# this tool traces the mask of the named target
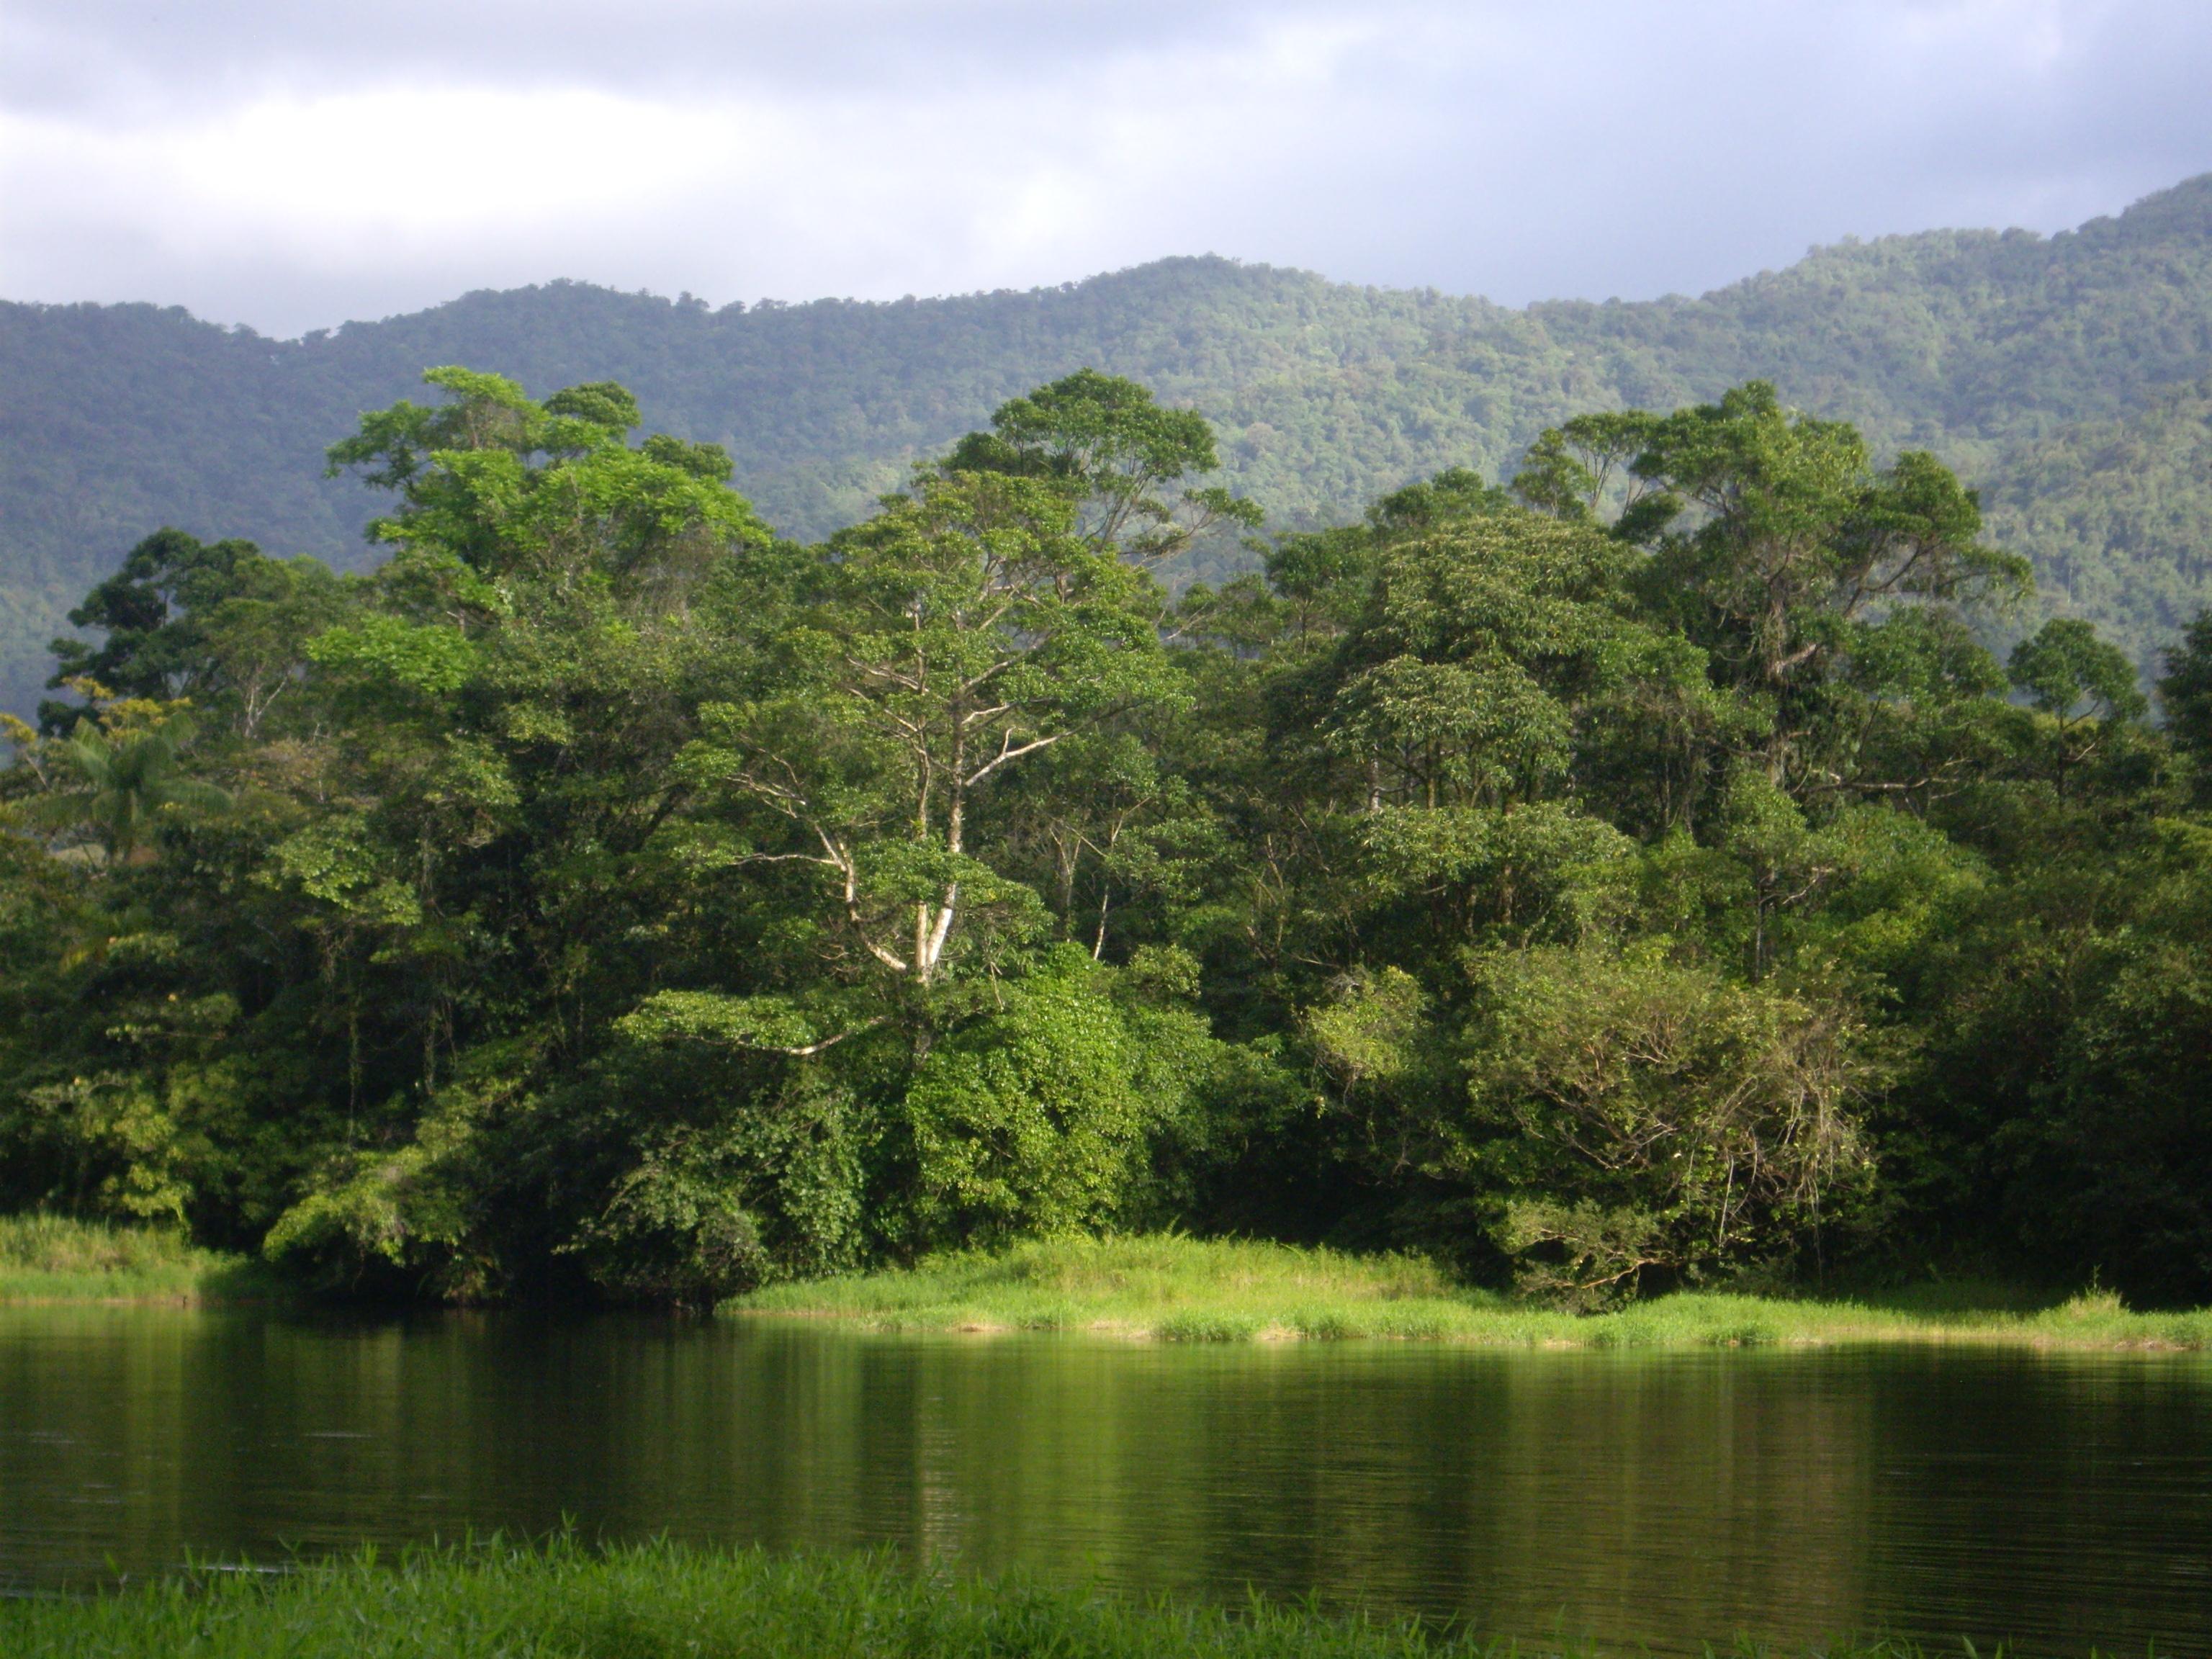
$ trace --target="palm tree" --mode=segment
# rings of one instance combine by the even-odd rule
[[[34,807],[34,817],[55,828],[89,827],[96,836],[105,862],[131,862],[153,856],[146,838],[163,807],[216,811],[229,805],[230,796],[213,785],[182,775],[179,754],[193,732],[188,719],[179,716],[158,727],[118,736],[82,720],[60,747],[59,757],[75,778],[73,784],[59,786]]]

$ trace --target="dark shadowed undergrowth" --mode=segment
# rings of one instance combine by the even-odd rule
[[[886,1554],[789,1558],[656,1543],[595,1552],[558,1540],[540,1547],[491,1544],[410,1552],[391,1565],[368,1552],[342,1563],[278,1572],[208,1566],[95,1597],[0,1601],[0,1647],[16,1659],[296,1659],[340,1653],[358,1659],[1420,1659],[1600,1655],[1612,1651],[1582,1641],[1505,1642],[1430,1626],[1261,1602],[1231,1609],[1149,1601],[1029,1582],[914,1577]],[[1785,1649],[1725,1637],[1706,1654],[1861,1659],[1936,1659],[1948,1653],[1995,1659],[2004,1649],[1931,1646],[1893,1638],[1848,1639]]]

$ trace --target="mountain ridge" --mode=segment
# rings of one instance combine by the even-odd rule
[[[638,394],[650,428],[725,444],[738,462],[737,483],[781,529],[811,538],[858,516],[912,461],[981,422],[1005,397],[1083,365],[1133,375],[1215,421],[1230,482],[1257,497],[1282,526],[1342,519],[1380,491],[1452,464],[1498,474],[1541,428],[1580,410],[1697,401],[1747,378],[1772,379],[1793,404],[1858,422],[1878,448],[1931,447],[1986,491],[1995,526],[2055,579],[2045,603],[2112,626],[2142,661],[2211,592],[2201,550],[2212,544],[2212,482],[2192,473],[2212,379],[2212,173],[2061,234],[1942,229],[1833,244],[1702,295],[1504,306],[1477,297],[1333,283],[1307,270],[1184,255],[1051,288],[916,300],[710,306],[565,282],[467,294],[433,308],[280,341],[150,304],[0,305],[0,704],[22,707],[43,677],[43,647],[69,607],[142,536],[163,523],[357,566],[374,497],[356,482],[320,477],[320,453],[367,410],[413,393],[423,367],[453,361],[513,374],[538,395],[580,379],[620,379]],[[2171,481],[2131,509],[2124,570],[2094,565],[2100,499],[2140,473]]]

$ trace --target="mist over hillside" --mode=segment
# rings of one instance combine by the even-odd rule
[[[913,460],[981,423],[1001,399],[1085,364],[1135,378],[1216,422],[1230,481],[1287,526],[1352,516],[1374,495],[1452,464],[1508,471],[1536,431],[1576,411],[1700,400],[1747,378],[1772,379],[1790,403],[1859,422],[1880,448],[1930,447],[1983,489],[1998,537],[2036,561],[2045,608],[2092,617],[2145,662],[2212,592],[2212,179],[2203,175],[2068,234],[1947,230],[1837,246],[1703,297],[1504,307],[1479,299],[1340,285],[1311,274],[1209,258],[1175,258],[1058,288],[922,301],[709,306],[570,283],[469,295],[432,310],[280,342],[150,305],[0,306],[0,707],[30,703],[66,611],[145,533],[165,524],[352,566],[368,557],[360,531],[378,501],[355,480],[322,477],[323,447],[351,429],[358,413],[414,394],[425,366],[458,362],[514,375],[537,395],[583,380],[617,379],[636,392],[651,428],[726,447],[740,487],[781,531],[811,538],[855,519]]]

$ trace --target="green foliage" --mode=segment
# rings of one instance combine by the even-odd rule
[[[1527,1261],[1522,1277],[1532,1287],[1582,1300],[1633,1285],[1649,1269],[1676,1278],[1707,1273],[1794,1237],[1807,1237],[1868,1191],[1873,1170],[1856,1109],[1875,1081],[1850,1012],[1642,954],[1620,957],[1551,947],[1493,957],[1479,964],[1477,1018],[1468,1040],[1469,1117],[1443,1125],[1435,1158],[1455,1173],[1501,1164],[1513,1172],[1506,1190],[1530,1194],[1508,1206],[1500,1244]]]
[[[2166,673],[2160,683],[2160,695],[2176,747],[2201,760],[2212,750],[2212,609],[2198,613],[2184,632],[2180,644],[2166,653]]]
[[[360,1290],[365,1276],[384,1268],[418,1277],[418,1289],[462,1237],[464,1221],[454,1188],[421,1145],[410,1145],[389,1153],[358,1153],[337,1159],[314,1181],[306,1196],[279,1216],[263,1240],[263,1254],[273,1261],[303,1265],[327,1289]]]
[[[592,1167],[585,1210],[556,1253],[580,1263],[593,1285],[618,1299],[703,1307],[742,1288],[795,1273],[817,1273],[851,1267],[873,1243],[866,1228],[869,1145],[878,1127],[832,1072],[766,1061],[750,1042],[732,1048],[720,1032],[704,1040],[668,1033],[641,1042],[636,1020],[623,1022],[634,1041],[552,1097],[528,1134],[534,1157]]]
[[[83,851],[107,860],[126,860],[140,854],[157,818],[165,810],[218,811],[229,804],[227,793],[210,783],[180,775],[179,752],[194,732],[189,716],[176,715],[153,727],[132,731],[103,730],[89,720],[80,720],[74,732],[53,750],[58,780],[27,816],[30,822],[62,832],[65,851]],[[70,832],[88,832],[90,842],[78,842]]]
[[[326,567],[310,558],[270,561],[248,542],[229,540],[206,546],[176,529],[163,529],[133,548],[118,572],[100,583],[68,618],[74,626],[101,629],[106,638],[97,649],[75,639],[55,640],[51,649],[58,665],[48,689],[95,685],[125,698],[163,702],[185,698],[236,714],[251,730],[288,688],[299,642],[333,621],[343,606],[344,588]],[[49,730],[64,729],[77,715],[65,704],[48,703],[41,710]]]
[[[751,809],[760,822],[753,859],[813,866],[827,920],[843,935],[854,960],[930,987],[974,933],[975,950],[994,952],[1020,940],[1031,921],[1031,897],[975,856],[990,801],[1042,754],[1138,704],[1165,701],[1174,691],[1153,623],[1159,603],[1144,574],[1076,533],[1073,501],[1050,483],[1000,472],[951,470],[919,477],[909,494],[887,498],[878,517],[832,539],[806,575],[804,611],[768,648],[777,670],[757,698],[709,708],[709,738],[687,757],[692,776]]]
[[[2076,618],[2059,618],[2045,623],[2033,636],[2021,642],[2011,653],[2009,670],[2012,684],[2039,710],[2065,726],[2091,716],[2101,721],[2126,720],[2140,716],[2148,705],[2136,688],[2133,665],[2118,649],[2098,637],[2094,627]]]
[[[1383,492],[1358,523],[1278,537],[1260,572],[1172,594],[1156,568],[1252,516],[1215,481],[1213,428],[1127,380],[1086,371],[1014,399],[854,523],[809,546],[771,537],[714,446],[635,434],[638,402],[596,378],[538,400],[503,376],[447,368],[329,452],[390,495],[377,570],[351,578],[165,531],[86,602],[107,638],[68,656],[46,732],[14,720],[0,788],[0,1204],[178,1227],[337,1293],[478,1300],[532,1294],[686,1306],[935,1251],[1164,1228],[1419,1250],[1501,1293],[1583,1310],[1686,1284],[1991,1258],[2069,1289],[2097,1273],[2133,1297],[2191,1301],[2212,1286],[2203,1067],[2212,972],[2200,624],[2174,647],[2153,726],[2129,655],[2078,616],[2048,618],[1998,663],[1978,635],[2024,578],[1955,476],[1917,450],[1881,465],[1866,435],[1751,384],[1670,414],[1600,410],[1537,435],[1512,495],[1464,467]],[[1251,1334],[1253,1309],[1195,1307],[1168,1335]],[[1371,1314],[1306,1308],[1297,1329],[1372,1328]],[[1403,1334],[1466,1312],[1398,1309]]]
[[[1212,259],[1171,259],[1060,288],[921,301],[706,307],[570,283],[467,296],[427,312],[282,342],[143,305],[0,307],[0,370],[22,411],[0,449],[0,707],[27,708],[44,674],[40,652],[70,607],[151,526],[252,535],[264,545],[355,567],[374,500],[350,480],[317,481],[321,442],[410,392],[423,363],[501,362],[515,379],[489,386],[478,427],[520,422],[498,386],[573,387],[574,407],[545,410],[585,440],[627,417],[597,385],[619,380],[654,428],[726,453],[745,493],[786,532],[815,540],[867,515],[877,496],[1020,393],[1089,368],[1152,388],[1162,410],[1206,416],[1225,484],[1297,528],[1354,519],[1368,502],[1448,468],[1506,477],[1543,430],[1577,414],[1707,402],[1744,380],[1771,380],[1788,403],[1859,427],[1877,454],[1928,448],[1982,491],[1997,544],[2033,557],[2048,604],[2094,621],[2148,668],[2166,636],[2206,602],[2212,501],[2203,392],[2212,356],[2201,325],[2212,289],[2212,180],[2195,179],[2063,235],[1951,230],[1840,245],[1701,297],[1505,308],[1480,300],[1332,283],[1306,273]],[[1216,583],[1249,563],[1232,535],[1212,533],[1184,556],[1185,571]],[[434,404],[379,428],[412,457],[443,442]],[[1130,402],[1071,396],[1080,423],[1110,431]]]
[[[137,1298],[188,1299],[238,1291],[268,1290],[267,1283],[255,1280],[240,1259],[197,1248],[176,1228],[117,1225],[46,1212],[0,1217],[0,1301],[118,1300]]]
[[[663,1659],[837,1654],[857,1659],[992,1659],[1009,1654],[1050,1654],[1066,1659],[1547,1659],[1554,1655],[1595,1659],[1597,1650],[1582,1644],[1509,1642],[1258,1601],[1237,1609],[1133,1601],[1086,1589],[912,1574],[887,1555],[787,1557],[661,1543],[592,1552],[558,1539],[541,1547],[492,1544],[410,1552],[387,1564],[369,1555],[287,1571],[198,1570],[110,1595],[78,1599],[14,1598],[0,1607],[0,1636],[25,1659],[96,1651],[117,1659],[221,1654],[233,1659],[343,1651],[367,1659]],[[1931,1659],[1948,1651],[1886,1638],[1863,1644],[1824,1644],[1823,1659]],[[1766,1659],[1770,1650],[1739,1645],[1741,1659]]]
[[[1784,410],[1771,384],[1754,382],[1710,404],[1661,416],[1634,413],[1581,417],[1543,436],[1516,489],[1525,500],[1577,524],[1602,520],[1608,480],[1620,471],[1628,491],[1607,528],[1612,538],[1650,550],[1639,580],[1656,611],[1675,618],[1686,637],[1704,649],[1716,682],[1743,694],[1766,727],[1763,762],[1774,781],[1835,764],[1825,739],[1835,725],[1838,659],[1882,633],[1862,623],[1869,610],[1894,606],[1906,617],[2031,586],[2027,562],[1982,544],[1979,504],[1931,454],[1910,450],[1878,471],[1855,428]]]
[[[652,1146],[623,1178],[600,1213],[586,1223],[570,1248],[589,1256],[592,1278],[600,1286],[623,1299],[702,1309],[758,1283],[773,1270],[758,1222],[742,1205],[742,1168],[686,1138]]]
[[[2161,647],[2207,604],[2212,556],[2212,379],[2186,368],[2170,377],[2179,385],[2148,387],[2123,410],[2010,441],[1981,471],[1984,504],[2007,546],[2032,558],[2044,610],[2090,621],[2125,651],[2147,678],[2156,677]]]
[[[1136,1043],[1085,957],[1063,950],[1042,969],[1000,993],[1004,1006],[937,1043],[916,1071],[904,1098],[915,1147],[918,1226],[926,1243],[987,1242],[1092,1230],[1110,1224],[1127,1205],[1159,1104],[1140,1089]]]
[[[945,464],[948,471],[1003,472],[1050,480],[1085,507],[1081,532],[1094,547],[1132,558],[1156,561],[1181,552],[1218,523],[1259,526],[1261,509],[1218,487],[1182,483],[1187,477],[1212,472],[1219,464],[1211,424],[1196,410],[1161,408],[1146,388],[1127,379],[1085,369],[1000,406],[992,416],[992,432],[971,434],[955,447]],[[1162,493],[1180,485],[1176,500]]]
[[[2174,747],[2193,769],[2197,799],[2200,805],[2212,805],[2212,607],[2200,611],[2186,629],[2179,646],[2166,653],[2164,674],[2158,684],[2159,698]]]

